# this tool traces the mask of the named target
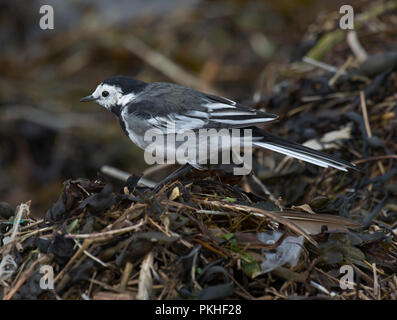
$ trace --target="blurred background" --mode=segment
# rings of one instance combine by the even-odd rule
[[[91,93],[100,81],[117,74],[131,76],[144,81],[162,81],[175,82],[208,92],[217,93],[250,105],[259,105],[274,113],[281,114],[276,103],[269,104],[267,99],[277,83],[291,76],[283,73],[283,65],[301,59],[322,34],[337,27],[340,7],[346,1],[302,0],[263,1],[245,0],[136,0],[132,1],[56,0],[39,0],[24,1],[2,0],[0,6],[0,200],[14,205],[32,199],[32,211],[41,216],[59,196],[63,180],[85,178],[94,179],[102,165],[113,166],[130,173],[139,174],[146,167],[141,150],[137,149],[123,133],[113,115],[97,105],[79,103],[80,98]],[[54,7],[54,30],[41,30],[39,9],[44,3]],[[366,50],[376,52],[377,30],[365,29]],[[356,11],[367,8],[372,1],[351,1]],[[395,38],[395,26],[385,25],[383,36]],[[298,139],[300,132],[310,128],[311,124],[307,123],[297,131],[283,132]],[[328,55],[335,65],[341,65],[346,57],[342,54],[340,59]],[[347,47],[343,42],[339,48],[341,52]]]

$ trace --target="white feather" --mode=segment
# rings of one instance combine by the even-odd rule
[[[190,111],[186,114],[193,117],[203,118],[204,119],[208,119],[209,115],[208,113],[201,111]]]
[[[230,108],[236,108],[234,107],[236,106],[227,104],[221,103],[208,103],[203,106],[207,107],[210,112],[213,112],[211,111],[215,110]]]
[[[263,122],[272,121],[275,119],[273,118],[255,118],[251,119],[238,120],[220,119],[211,119],[212,121],[220,123],[226,123],[232,125],[237,124],[241,125],[246,124],[258,123]]]
[[[327,161],[326,160],[322,160],[318,158],[309,156],[309,155],[299,153],[299,151],[294,151],[284,148],[280,146],[275,146],[271,144],[260,142],[255,142],[254,145],[263,148],[269,149],[291,157],[299,159],[322,167],[328,168],[329,166],[343,171],[347,171],[347,169],[343,167]]]
[[[118,103],[120,105],[125,105],[134,100],[136,96],[136,94],[132,93],[128,93],[130,94],[123,95],[122,94],[120,98],[119,96]]]
[[[231,110],[227,112],[215,112],[210,115],[214,117],[221,116],[234,116],[247,115],[251,115],[253,116],[257,114],[255,112],[237,111]]]
[[[186,116],[176,114],[172,114],[168,117],[155,117],[147,120],[150,124],[157,128],[161,129],[165,134],[167,130],[171,132],[176,132],[185,130],[198,129],[202,128],[207,122],[206,119],[201,119],[193,118]]]

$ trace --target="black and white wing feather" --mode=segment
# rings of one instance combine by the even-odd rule
[[[209,102],[204,105],[209,120],[208,127],[214,128],[242,128],[261,125],[274,121],[278,118],[276,115],[246,107],[231,100],[222,97],[218,97],[211,95],[207,95]]]
[[[229,99],[212,95],[202,93],[192,89],[180,86],[168,84],[169,87],[167,91],[164,83],[156,87],[156,83],[152,83],[149,87],[147,92],[138,97],[129,107],[132,113],[146,120],[154,127],[166,132],[182,132],[186,130],[213,129],[220,129],[224,128],[229,129],[263,125],[277,119],[276,115],[246,107]]]

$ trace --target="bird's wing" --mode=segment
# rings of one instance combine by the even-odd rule
[[[231,100],[224,98],[200,93],[200,95],[191,96],[183,102],[183,99],[172,99],[169,93],[168,96],[152,96],[148,98],[139,99],[139,101],[134,101],[131,107],[134,114],[146,120],[154,127],[168,133],[177,132],[182,132],[188,130],[211,129],[224,129],[242,128],[261,125],[276,120],[278,116],[246,107]]]
[[[229,99],[212,95],[206,95],[208,102],[203,104],[209,120],[208,127],[211,128],[241,128],[260,125],[274,121],[278,118],[278,116],[258,110],[247,107]],[[192,112],[194,116],[196,110]]]

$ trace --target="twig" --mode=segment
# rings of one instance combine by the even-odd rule
[[[263,193],[267,195],[271,201],[276,202],[277,200],[276,198],[270,191],[262,182],[255,174],[252,174],[251,177],[255,183],[259,186]]]
[[[373,161],[384,160],[393,159],[397,159],[397,155],[384,155],[380,156],[377,156],[371,157],[364,159],[363,159],[352,161],[355,164],[366,163],[364,162]]]
[[[121,233],[125,233],[139,228],[145,224],[146,223],[146,219],[141,219],[141,220],[138,224],[131,226],[114,230],[90,234],[69,234],[65,235],[66,238],[79,239],[89,239],[104,238],[117,234]]]
[[[108,267],[108,265],[88,252],[87,250],[83,250],[83,253],[93,260],[105,267]],[[82,246],[78,241],[74,240],[76,244],[80,249]]]
[[[368,137],[372,137],[372,135],[369,121],[368,116],[366,104],[365,100],[365,96],[363,91],[360,91],[361,108],[362,110],[364,121],[366,132]]]
[[[124,268],[120,283],[120,288],[123,290],[125,290],[129,279],[129,277],[133,268],[133,264],[131,262],[127,262]]]
[[[16,237],[22,216],[24,212],[29,212],[30,205],[30,201],[26,202],[28,203],[22,203],[18,208],[17,213],[15,216],[13,226],[11,230],[11,235],[9,241],[3,246],[4,250],[3,255],[4,256],[8,255],[12,247],[12,246],[16,241]]]
[[[339,69],[333,76],[329,81],[328,84],[332,87],[342,74],[345,74],[346,69],[350,66],[353,60],[352,56],[349,56],[345,63]]]
[[[110,166],[106,166],[106,165],[101,167],[101,173],[102,173],[111,177],[117,179],[121,181],[126,182],[130,175],[126,172],[116,168]]]
[[[221,211],[207,210],[197,210],[196,212],[200,214],[216,215],[231,216],[236,216],[238,215],[234,212],[225,212]]]
[[[130,176],[130,174],[117,168],[116,168],[109,166],[102,166],[100,171],[104,174],[124,182],[126,182]],[[138,184],[143,185],[149,187],[154,187],[156,184],[150,180],[147,179],[143,177],[142,176],[139,180]]]
[[[320,61],[314,59],[307,56],[306,56],[301,60],[304,62],[310,64],[314,66],[325,70],[333,73],[337,73],[338,72],[338,68]]]
[[[353,53],[360,62],[362,62],[366,60],[368,56],[365,50],[361,45],[358,39],[356,31],[352,30],[347,33],[347,35],[346,40],[349,46]]]
[[[138,287],[138,292],[136,298],[140,300],[146,300],[150,299],[152,290],[152,279],[151,270],[153,267],[153,262],[154,256],[153,251],[150,251],[145,257],[142,262],[141,267],[139,278]]]
[[[318,290],[326,294],[331,296],[332,297],[336,296],[336,293],[331,291],[331,292],[329,291],[324,287],[316,282],[312,280],[311,279],[310,284]]]
[[[380,293],[379,289],[378,276],[377,278],[376,264],[374,263],[372,263],[373,275],[373,291],[374,295],[378,298],[378,296]]]

